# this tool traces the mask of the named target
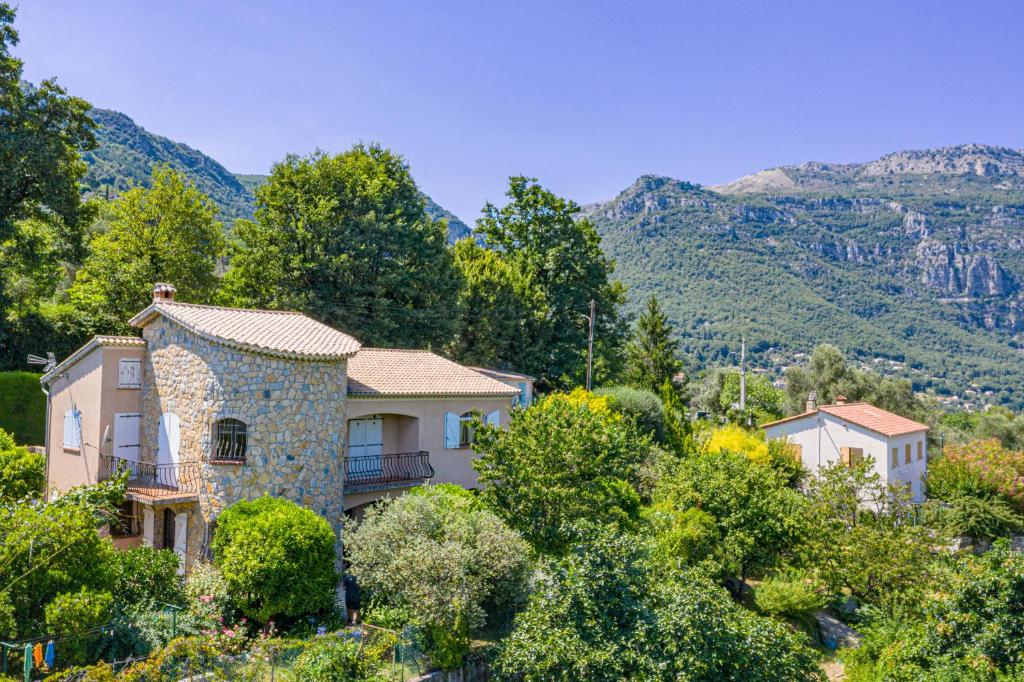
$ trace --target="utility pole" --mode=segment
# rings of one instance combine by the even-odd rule
[[[592,298],[589,305],[589,323],[588,346],[587,362],[586,385],[586,390],[590,391],[592,387],[593,350],[595,314],[595,302]]]
[[[745,358],[745,337],[741,335],[740,378],[740,410],[745,412],[746,406],[746,381]]]

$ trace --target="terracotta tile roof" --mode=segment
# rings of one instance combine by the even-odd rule
[[[815,415],[819,412],[824,412],[887,437],[892,437],[916,432],[929,430],[929,426],[901,416],[864,402],[854,402],[849,403],[821,406],[817,409],[761,425],[761,429]]]
[[[40,378],[41,382],[46,383],[72,366],[98,347],[146,347],[146,341],[139,337],[98,335],[82,346]]]
[[[518,395],[518,390],[471,369],[427,351],[393,349],[363,348],[348,361],[348,390],[350,395],[356,397],[468,396],[492,396],[497,397]]]
[[[257,353],[297,359],[328,361],[340,360],[352,356],[360,347],[359,341],[350,336],[297,312],[241,309],[171,302],[158,302],[151,305],[129,321],[132,325],[142,327],[156,315],[162,315],[205,339]]]

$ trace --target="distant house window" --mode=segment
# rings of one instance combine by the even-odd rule
[[[787,443],[786,446],[789,453],[795,462],[802,465],[802,444]]]
[[[65,412],[64,416],[63,433],[63,447],[69,449],[79,450],[82,444],[81,437],[81,412],[75,408],[73,408]]]
[[[163,549],[173,549],[175,546],[175,526],[176,516],[174,511],[169,508],[165,508],[163,515],[163,527],[162,531]]]
[[[909,465],[911,463],[912,451],[912,447],[910,443],[906,443],[905,446],[905,464]]]
[[[899,462],[899,449],[895,446],[892,450],[891,464],[891,468],[894,469],[898,468]]]
[[[923,442],[918,440],[917,445],[917,460],[920,461],[923,459]]]
[[[518,382],[519,395],[518,398],[518,403],[520,407],[526,407],[530,402],[528,386],[527,382]]]
[[[228,418],[217,421],[214,426],[212,459],[215,461],[237,463],[244,463],[246,458],[247,444],[247,425],[238,419]]]
[[[863,448],[843,447],[840,450],[842,464],[848,468],[859,465],[863,463]]]
[[[118,389],[134,389],[141,388],[141,381],[142,363],[141,359],[124,358],[119,360],[118,375]]]

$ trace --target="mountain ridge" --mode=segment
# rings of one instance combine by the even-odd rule
[[[629,292],[632,311],[648,294],[658,295],[680,333],[684,350],[699,365],[731,363],[741,335],[746,335],[756,366],[777,374],[819,342],[830,342],[871,366],[912,379],[918,389],[932,389],[945,401],[973,405],[996,402],[1020,406],[1024,395],[1017,387],[1024,377],[1024,189],[1024,152],[981,144],[960,146],[895,153],[861,164],[802,164],[777,168],[792,184],[764,171],[733,181],[727,190],[661,176],[643,175],[611,200],[585,207]]]
[[[217,205],[228,231],[236,218],[252,219],[255,208],[255,191],[268,176],[260,174],[235,174],[211,157],[190,146],[150,132],[123,113],[107,109],[94,108],[90,114],[96,122],[97,148],[82,153],[88,168],[82,183],[86,195],[114,196],[134,186],[148,186],[153,165],[166,164],[185,175]],[[451,242],[472,234],[472,228],[421,192],[427,213],[434,220],[444,218],[448,220],[448,237]]]

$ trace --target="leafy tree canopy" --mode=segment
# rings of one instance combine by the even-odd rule
[[[595,343],[595,377],[613,375],[619,364],[618,352],[626,333],[619,309],[624,301],[624,290],[621,284],[611,279],[614,265],[602,252],[598,235],[589,221],[577,218],[580,208],[574,202],[557,196],[537,183],[535,179],[518,176],[510,178],[507,204],[500,208],[489,203],[484,208],[476,229],[488,246],[496,250],[542,293],[546,314],[544,324],[538,326],[531,335],[520,340],[524,346],[545,349],[545,355],[536,359],[537,365],[518,368],[562,388],[582,384],[585,373],[588,325],[586,319],[591,299],[596,302]]]
[[[651,456],[652,448],[649,438],[639,433],[633,424],[608,407],[608,399],[579,390],[571,394],[552,394],[527,409],[514,411],[508,429],[485,427],[478,430],[473,448],[481,455],[472,465],[478,470],[484,501],[541,553],[563,553],[574,537],[573,525],[582,520],[626,528],[635,521],[641,500],[633,485],[640,464]]]
[[[301,310],[330,325],[351,333],[366,345],[408,347],[439,347],[449,340],[459,319],[455,307],[459,282],[447,244],[445,223],[428,218],[423,200],[403,158],[380,145],[358,145],[334,157],[319,151],[307,157],[289,156],[275,165],[269,178],[257,191],[256,221],[239,221],[236,230],[241,242],[224,281],[227,302],[237,305]]]
[[[72,301],[95,313],[105,329],[127,329],[127,319],[150,304],[154,282],[171,282],[178,290],[177,298],[186,302],[209,302],[218,285],[216,269],[224,247],[221,224],[216,220],[216,209],[207,197],[186,182],[181,175],[167,167],[156,167],[150,188],[135,188],[126,192],[117,200],[107,205],[109,227],[93,239],[90,245],[91,253],[78,273],[69,293]]]
[[[0,429],[0,504],[40,498],[43,494],[46,482],[45,459],[42,454],[30,452],[27,447],[17,446],[11,435]]]

